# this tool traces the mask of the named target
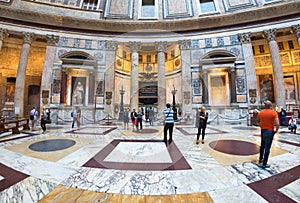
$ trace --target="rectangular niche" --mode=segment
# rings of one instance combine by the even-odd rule
[[[117,18],[122,19],[126,18],[128,19],[132,19],[133,15],[133,0],[108,0],[106,5],[105,12],[105,17],[108,18]]]
[[[258,5],[257,4],[255,0],[224,0],[225,10],[228,11],[232,11],[236,10],[243,9],[250,7],[254,7]]]
[[[193,16],[192,8],[192,4],[191,0],[181,0],[173,1],[169,0],[165,0],[163,1],[164,13],[164,18],[180,18]]]

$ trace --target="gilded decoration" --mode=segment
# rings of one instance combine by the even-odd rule
[[[292,54],[292,60],[294,65],[300,65],[300,51],[299,50],[296,50],[291,52]]]
[[[292,65],[292,61],[291,59],[290,52],[280,52],[280,56],[282,65],[285,66]]]
[[[267,68],[272,67],[272,64],[271,55],[267,54],[269,55],[264,55],[254,56],[255,67],[263,68]]]

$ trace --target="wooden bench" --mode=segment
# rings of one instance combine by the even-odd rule
[[[13,134],[20,134],[20,132],[19,127],[23,127],[23,130],[30,130],[29,123],[29,119],[27,118],[21,118],[23,119],[11,120],[6,120],[8,121],[3,120],[3,123],[1,120],[0,127],[0,132],[7,132],[11,129]]]

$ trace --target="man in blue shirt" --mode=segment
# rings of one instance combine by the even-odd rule
[[[167,132],[169,129],[169,145],[172,141],[172,136],[174,124],[174,119],[173,115],[174,113],[172,109],[171,110],[171,106],[168,102],[168,104],[166,104],[166,108],[167,107],[164,111],[165,122],[164,125],[164,141],[167,145]]]

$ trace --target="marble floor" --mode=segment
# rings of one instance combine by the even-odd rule
[[[209,125],[206,133],[205,144],[195,145],[197,129],[191,125],[175,124],[172,143],[164,144],[163,140],[163,126],[159,125],[151,126],[145,122],[142,132],[134,132],[130,129],[124,129],[121,123],[100,124],[82,125],[80,129],[70,128],[71,124],[61,125],[47,125],[47,131],[44,135],[40,129],[33,131],[23,131],[16,136],[10,133],[0,134],[0,203],[60,202],[64,203],[69,202],[154,202],[239,202],[251,203],[270,202],[300,202],[300,134],[292,134],[284,127],[275,135],[269,159],[270,168],[262,169],[257,163],[260,141],[260,129],[254,126],[238,125]]]

